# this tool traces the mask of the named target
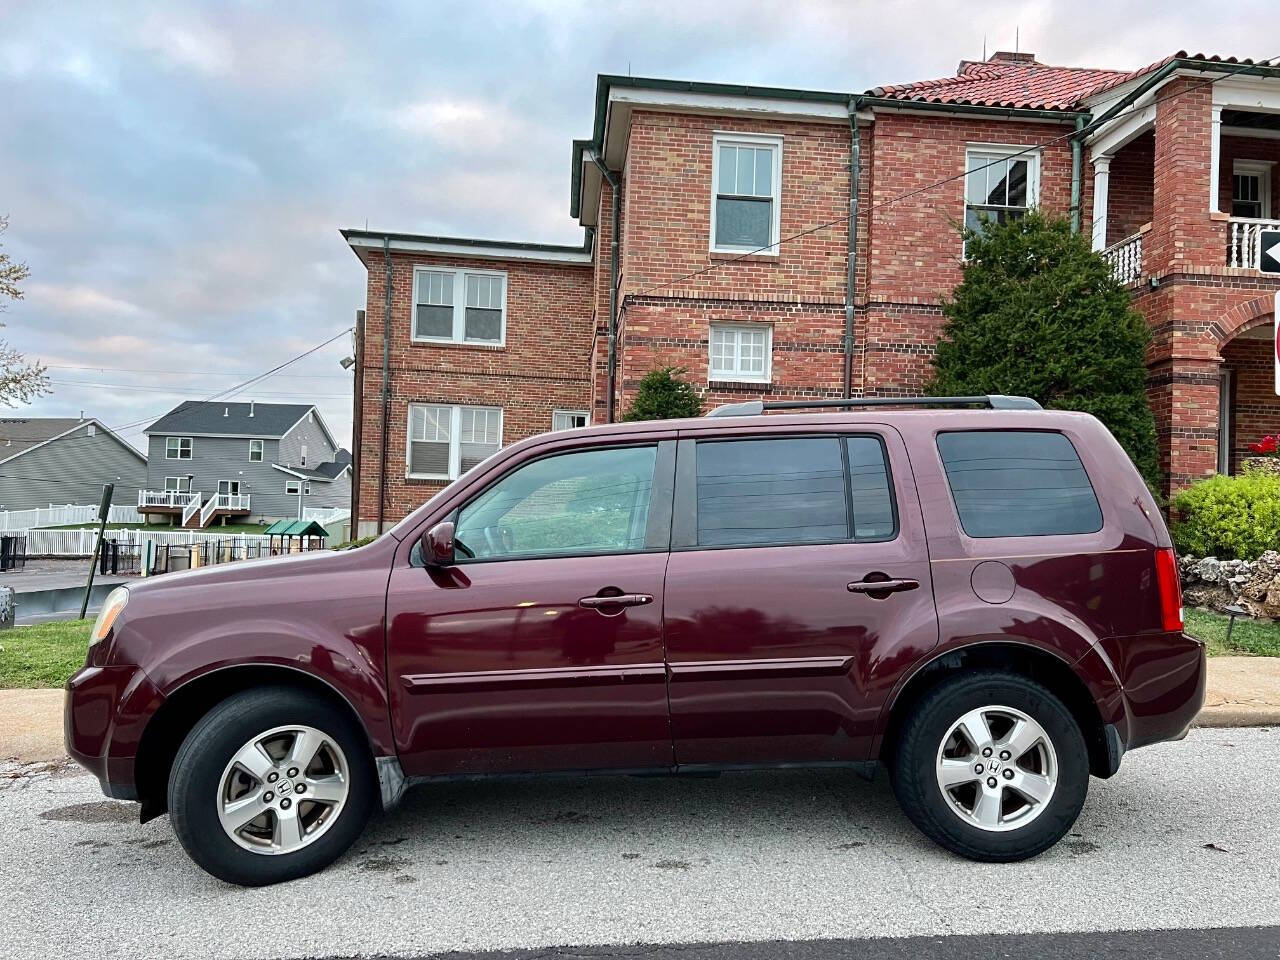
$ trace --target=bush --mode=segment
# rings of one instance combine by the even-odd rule
[[[1257,471],[1237,476],[1215,476],[1198,482],[1175,495],[1169,503],[1174,517],[1173,538],[1179,553],[1196,556],[1213,556],[1223,559],[1256,560],[1264,551],[1280,548],[1280,476]]]
[[[1128,292],[1114,278],[1110,267],[1064,219],[1049,219],[1034,211],[1026,217],[965,234],[967,256],[962,281],[942,306],[945,322],[939,339],[929,391],[934,395],[1006,394],[1031,396],[1047,408],[1088,412],[1103,422],[1126,450],[1150,486],[1160,486],[1155,422],[1146,397],[1147,371],[1143,354],[1150,334],[1144,317],[1132,308]]]
[[[682,379],[684,368],[666,367],[653,370],[644,376],[639,385],[634,400],[621,419],[625,421],[638,421],[696,417],[701,414],[701,403],[692,385]]]

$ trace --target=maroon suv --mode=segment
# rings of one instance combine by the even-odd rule
[[[1184,634],[1176,563],[1166,526],[1138,472],[1111,434],[1090,415],[1044,411],[1022,397],[899,401],[818,402],[819,413],[761,416],[760,402],[724,407],[705,419],[612,425],[540,435],[508,447],[462,477],[376,541],[359,549],[234,564],[163,577],[114,591],[96,622],[85,667],[68,682],[66,738],[70,755],[97,775],[107,796],[139,801],[144,822],[167,811],[188,854],[213,875],[242,885],[281,881],[321,869],[351,845],[374,810],[393,806],[408,783],[547,772],[702,772],[784,766],[845,766],[868,773],[884,762],[904,811],[927,836],[964,857],[1000,862],[1035,856],[1065,835],[1084,803],[1090,776],[1113,776],[1126,750],[1183,736],[1204,699],[1204,646]]]

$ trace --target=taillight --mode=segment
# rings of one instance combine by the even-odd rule
[[[1157,578],[1160,596],[1162,629],[1167,632],[1181,632],[1184,627],[1181,588],[1177,560],[1173,548],[1157,549],[1155,557]]]

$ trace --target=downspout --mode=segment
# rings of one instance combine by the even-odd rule
[[[392,289],[392,269],[389,237],[384,237],[385,291],[383,353],[382,362],[382,394],[379,479],[377,517],[377,532],[380,536],[384,531],[388,430],[389,418],[389,359]]]
[[[1070,210],[1071,230],[1072,234],[1079,234],[1081,226],[1082,163],[1082,143],[1080,135],[1085,126],[1085,118],[1078,114],[1075,119],[1075,133],[1070,139],[1072,164],[1070,195]]]
[[[850,185],[845,316],[844,343],[843,347],[844,359],[844,398],[852,398],[852,358],[854,339],[854,302],[856,282],[857,236],[859,212],[860,158],[860,138],[857,120],[857,115],[860,104],[859,98],[853,98],[849,104],[849,120],[851,136],[850,161]]]
[[[616,404],[617,348],[618,324],[617,293],[619,269],[619,254],[621,201],[619,183],[616,174],[608,169],[599,153],[593,150],[592,159],[611,188],[612,200],[612,227],[609,299],[609,316],[607,358],[607,423],[615,422]]]

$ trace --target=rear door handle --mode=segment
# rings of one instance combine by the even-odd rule
[[[652,603],[654,599],[652,595],[644,594],[617,594],[619,595],[591,596],[582,598],[577,602],[580,607],[590,609],[597,609],[609,607],[642,606]]]
[[[849,592],[868,594],[874,596],[878,594],[887,595],[896,592],[908,591],[918,589],[920,585],[918,580],[905,578],[886,578],[884,579],[855,581],[847,584],[847,588]]]

